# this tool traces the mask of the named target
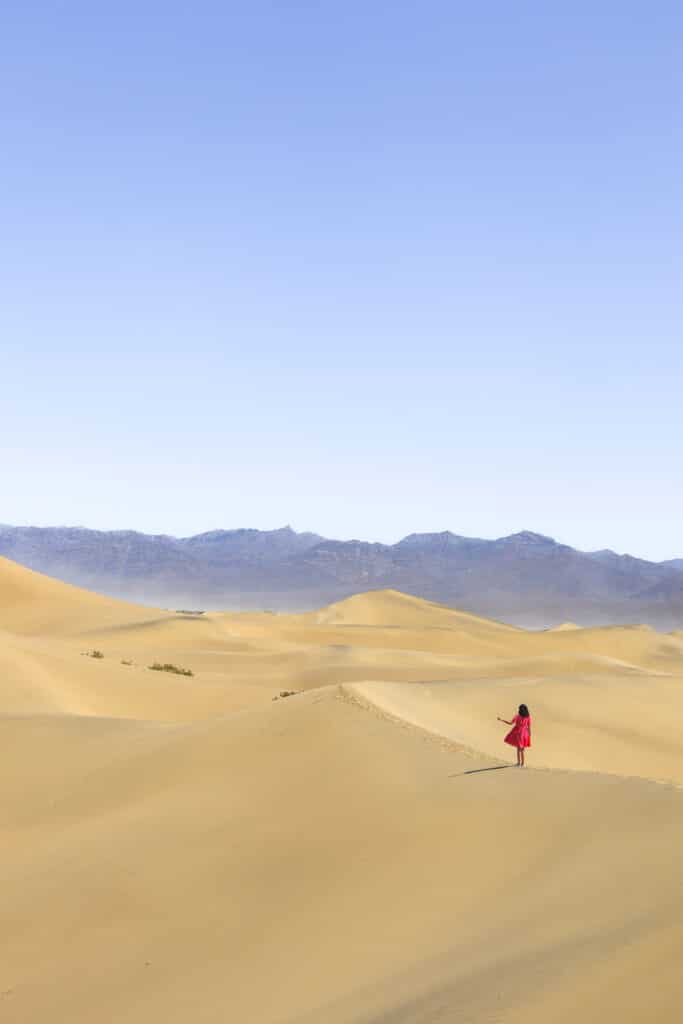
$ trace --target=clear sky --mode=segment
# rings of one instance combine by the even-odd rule
[[[683,555],[682,391],[683,147],[683,6],[673,2],[462,2],[270,2],[27,2],[4,5],[0,21],[0,201],[1,523],[140,529],[184,535],[214,528],[291,526],[343,538],[392,541],[411,531],[441,530],[490,537],[530,528],[585,549],[608,546],[657,559]]]

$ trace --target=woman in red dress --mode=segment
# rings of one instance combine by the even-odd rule
[[[505,737],[505,742],[517,748],[517,766],[525,766],[525,749],[531,746],[531,735],[530,731],[531,723],[531,719],[528,708],[524,703],[519,706],[518,713],[511,721],[498,717],[498,720],[514,727],[511,730]]]

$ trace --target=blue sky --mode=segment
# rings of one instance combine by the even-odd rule
[[[411,531],[448,530],[495,537],[528,527],[586,549],[608,546],[653,558],[683,556],[681,273],[683,266],[682,7],[672,3],[357,3],[183,3],[27,3],[5,6],[0,19],[0,285],[2,522],[68,524],[186,534],[218,527],[291,525],[333,536],[392,541]]]

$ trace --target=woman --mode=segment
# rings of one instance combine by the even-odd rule
[[[525,763],[525,749],[531,746],[531,737],[530,733],[531,719],[528,707],[524,704],[520,704],[517,715],[510,721],[498,717],[498,721],[514,726],[511,730],[505,737],[504,741],[509,744],[517,748],[517,766],[524,767]]]

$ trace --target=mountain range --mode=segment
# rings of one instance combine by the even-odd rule
[[[293,611],[314,608],[362,591],[391,588],[533,629],[553,626],[570,619],[580,625],[643,622],[660,629],[683,628],[683,558],[659,563],[606,551],[582,552],[538,533],[526,531],[494,540],[464,537],[450,532],[412,534],[393,544],[333,540],[311,533],[297,533],[289,527],[268,531],[252,529],[218,530],[184,538],[127,531],[99,531],[76,527],[0,527],[0,555],[53,577],[115,597],[173,608]]]

